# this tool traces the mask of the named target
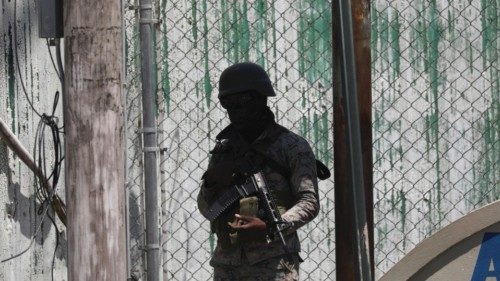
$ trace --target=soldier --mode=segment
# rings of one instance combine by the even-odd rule
[[[211,229],[217,236],[217,244],[210,263],[214,268],[214,280],[299,280],[300,245],[296,230],[316,217],[319,211],[316,159],[307,141],[276,123],[274,115],[267,105],[267,97],[276,96],[267,73],[259,65],[252,63],[238,63],[227,68],[220,76],[218,97],[223,108],[227,110],[231,124],[216,136],[217,144],[212,151],[208,167],[202,178],[202,182],[198,198],[198,208],[205,217],[210,218],[215,205],[221,206],[235,184],[241,184],[253,173],[258,170],[263,172],[282,219],[286,224],[284,239],[286,243],[286,251],[279,241],[269,241],[270,234],[267,219],[262,211],[262,204],[255,196],[245,197],[233,204],[211,222]]]

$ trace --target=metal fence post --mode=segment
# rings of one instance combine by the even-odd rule
[[[371,246],[369,232],[370,224],[367,220],[367,208],[371,209],[365,199],[365,187],[364,158],[362,147],[362,139],[358,108],[357,73],[357,64],[354,40],[352,13],[352,5],[350,0],[339,0],[332,3],[332,15],[335,19],[333,23],[334,31],[334,66],[335,108],[336,115],[334,128],[335,132],[335,180],[337,187],[335,191],[336,212],[337,270],[337,280],[372,280],[372,269],[370,259],[370,250]]]
[[[154,31],[153,6],[151,0],[140,0],[138,8],[140,12],[140,27],[141,71],[143,115],[143,129],[142,129],[144,144],[143,150],[144,156],[144,173],[146,220],[146,241],[147,281],[159,281],[159,267],[160,263],[159,256],[159,219],[157,177],[157,132],[155,116],[155,103],[154,99],[156,86],[156,70],[154,42]]]

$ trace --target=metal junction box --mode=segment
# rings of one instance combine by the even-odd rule
[[[62,38],[64,35],[63,30],[63,0],[38,0],[39,8],[39,38]]]

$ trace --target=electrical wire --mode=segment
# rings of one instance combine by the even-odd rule
[[[58,184],[63,159],[62,152],[62,147],[59,128],[57,124],[57,117],[54,116],[58,101],[59,92],[56,92],[53,107],[52,114],[50,115],[43,114],[39,122],[35,136],[34,156],[34,160],[41,169],[43,174],[47,176],[46,149],[46,145],[45,130],[47,126],[50,130],[50,133],[52,137],[52,143],[54,150],[54,164],[50,175],[45,179],[42,177],[37,177],[35,174],[34,189],[36,199],[41,202],[37,212],[42,218],[31,240],[29,245],[26,249],[19,253],[6,259],[1,261],[3,263],[18,257],[27,252],[31,247],[40,230],[46,215],[49,217],[56,230],[56,245],[54,253],[53,262],[55,258],[55,252],[59,245],[59,231],[55,221],[48,213],[49,208],[56,192],[57,182]],[[52,179],[52,189],[49,193],[43,186],[47,184]]]
[[[56,73],[59,78],[60,80],[61,78],[61,77],[59,73],[58,68],[57,68],[51,51],[49,41],[50,40],[46,39],[46,43],[48,51],[52,64],[53,67]]]
[[[40,208],[45,204],[50,205],[54,197],[58,181],[61,173],[62,161],[64,160],[62,143],[60,137],[61,133],[57,123],[58,123],[58,118],[54,116],[59,99],[59,92],[56,92],[51,115],[43,114],[38,126],[35,138],[35,142],[34,153],[35,161],[42,170],[43,174],[47,176],[46,149],[46,129],[49,128],[49,135],[51,136],[54,162],[50,175],[46,179],[46,181],[52,181],[52,189],[49,194],[46,188],[42,187],[48,183],[42,178],[38,178],[38,181],[35,180],[35,195],[40,202],[42,202],[37,214],[42,215],[42,222],[45,215],[41,213],[42,209]],[[51,276],[54,281],[54,269],[56,253],[59,246],[59,230],[55,221],[50,215],[50,213],[45,212],[51,221],[55,229],[56,241],[52,261]]]
[[[62,60],[61,51],[60,40],[58,39],[56,39],[56,55],[57,63],[59,70],[60,75],[59,76],[60,81],[63,93],[65,93],[65,84],[64,82],[65,78],[63,65]]]
[[[56,38],[56,56],[58,68],[59,68],[58,75],[61,85],[63,96],[63,107],[67,106],[64,102],[65,101],[64,94],[66,93],[65,88],[65,77],[61,54],[61,49],[60,40]],[[53,256],[51,273],[52,275],[52,280],[54,280],[54,269],[56,253],[59,246],[59,231],[54,219],[52,217],[51,220],[55,228],[56,232],[56,243]],[[57,139],[59,151],[60,151],[59,155],[62,155],[63,148],[60,141],[59,136],[61,134],[65,134],[57,126],[57,121],[52,130],[54,140],[57,134]],[[53,171],[57,171],[52,173],[49,178],[54,176],[54,181],[57,175],[56,183],[59,178],[61,166],[61,162],[64,160],[64,156],[61,156],[59,160],[59,161]],[[52,116],[54,116],[57,107],[59,95],[56,94],[53,107]]]
[[[25,253],[30,249],[34,242],[36,237],[40,231],[43,224],[43,218],[42,219],[37,228],[36,229],[35,233],[31,239],[30,242],[29,246],[24,250],[15,255],[1,261],[3,263],[19,257]],[[46,204],[46,206],[43,212],[43,216],[44,217],[48,210],[50,205],[48,204]]]
[[[44,114],[40,114],[34,107],[25,87],[22,76],[19,62],[17,48],[14,55],[20,82],[25,97],[31,108],[40,118],[35,135],[34,155],[34,161],[40,168],[43,175],[47,175],[46,150],[46,128],[50,130],[49,134],[52,144],[54,161],[49,177],[40,177],[35,174],[34,187],[35,200],[41,202],[37,212],[42,218],[35,231],[27,248],[19,253],[1,261],[3,263],[19,257],[28,251],[32,246],[42,227],[45,216],[49,218],[55,229],[56,235],[56,243],[52,260],[51,276],[54,281],[54,270],[56,253],[60,243],[59,238],[59,230],[55,220],[48,211],[55,196],[61,171],[62,163],[64,159],[62,142],[60,137],[63,132],[63,127],[58,127],[58,119],[55,114],[59,99],[59,90],[55,94],[51,115]],[[50,49],[49,40],[46,41],[51,61],[57,75],[64,93],[64,73],[62,63],[60,44],[59,39],[56,39],[56,56],[59,69],[56,66]],[[13,0],[14,10],[14,21],[17,21],[17,0]],[[17,26],[14,26],[14,43],[17,44]],[[52,190],[43,188],[51,179],[52,183]]]

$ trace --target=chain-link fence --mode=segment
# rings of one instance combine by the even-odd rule
[[[329,1],[160,1],[155,3],[157,17],[156,50],[158,74],[157,107],[159,135],[160,159],[161,217],[163,273],[169,280],[208,280],[213,272],[208,263],[215,246],[215,238],[209,232],[209,223],[197,212],[196,198],[201,176],[208,163],[209,150],[214,147],[216,134],[227,125],[228,121],[216,98],[218,77],[222,70],[233,63],[248,60],[258,62],[269,72],[278,96],[270,100],[272,109],[279,123],[307,138],[319,159],[332,168],[332,135],[329,129],[332,119],[331,10]],[[131,2],[125,8],[127,74],[129,154],[131,257],[132,270],[137,277],[144,276],[143,268],[144,256],[141,249],[144,244],[143,225],[143,205],[141,169],[141,142],[138,130],[141,126],[139,39],[137,2]],[[333,181],[320,182],[322,210],[318,217],[300,231],[305,262],[302,266],[301,277],[320,281],[334,278],[334,241]]]
[[[377,0],[371,2],[372,39],[373,140],[375,203],[375,248],[377,277],[384,273],[418,243],[442,227],[473,210],[500,197],[499,176],[499,150],[498,3],[493,0],[476,1],[398,0],[385,1]],[[155,4],[155,15],[159,20],[155,40],[158,74],[157,109],[160,155],[161,220],[163,273],[169,280],[207,280],[211,275],[210,256],[215,246],[215,238],[209,232],[209,225],[196,209],[197,189],[216,134],[229,123],[216,98],[218,77],[223,69],[234,62],[251,60],[261,64],[270,74],[278,96],[270,101],[278,122],[308,139],[318,157],[333,169],[332,110],[332,82],[331,1],[280,1],[174,1],[158,0]],[[137,2],[127,2],[124,9],[127,99],[130,235],[132,273],[138,277],[144,277],[144,214],[142,168],[140,70]],[[335,280],[335,257],[333,181],[320,182],[321,214],[300,231],[305,261],[301,266],[301,280]]]
[[[372,26],[373,136],[375,203],[375,251],[378,276],[386,271],[421,241],[449,223],[486,204],[500,199],[500,154],[499,81],[498,64],[499,42],[498,24],[499,2],[494,0],[474,1],[438,1],[434,0],[402,1],[397,0],[387,1],[377,0],[372,2],[371,18]]]

